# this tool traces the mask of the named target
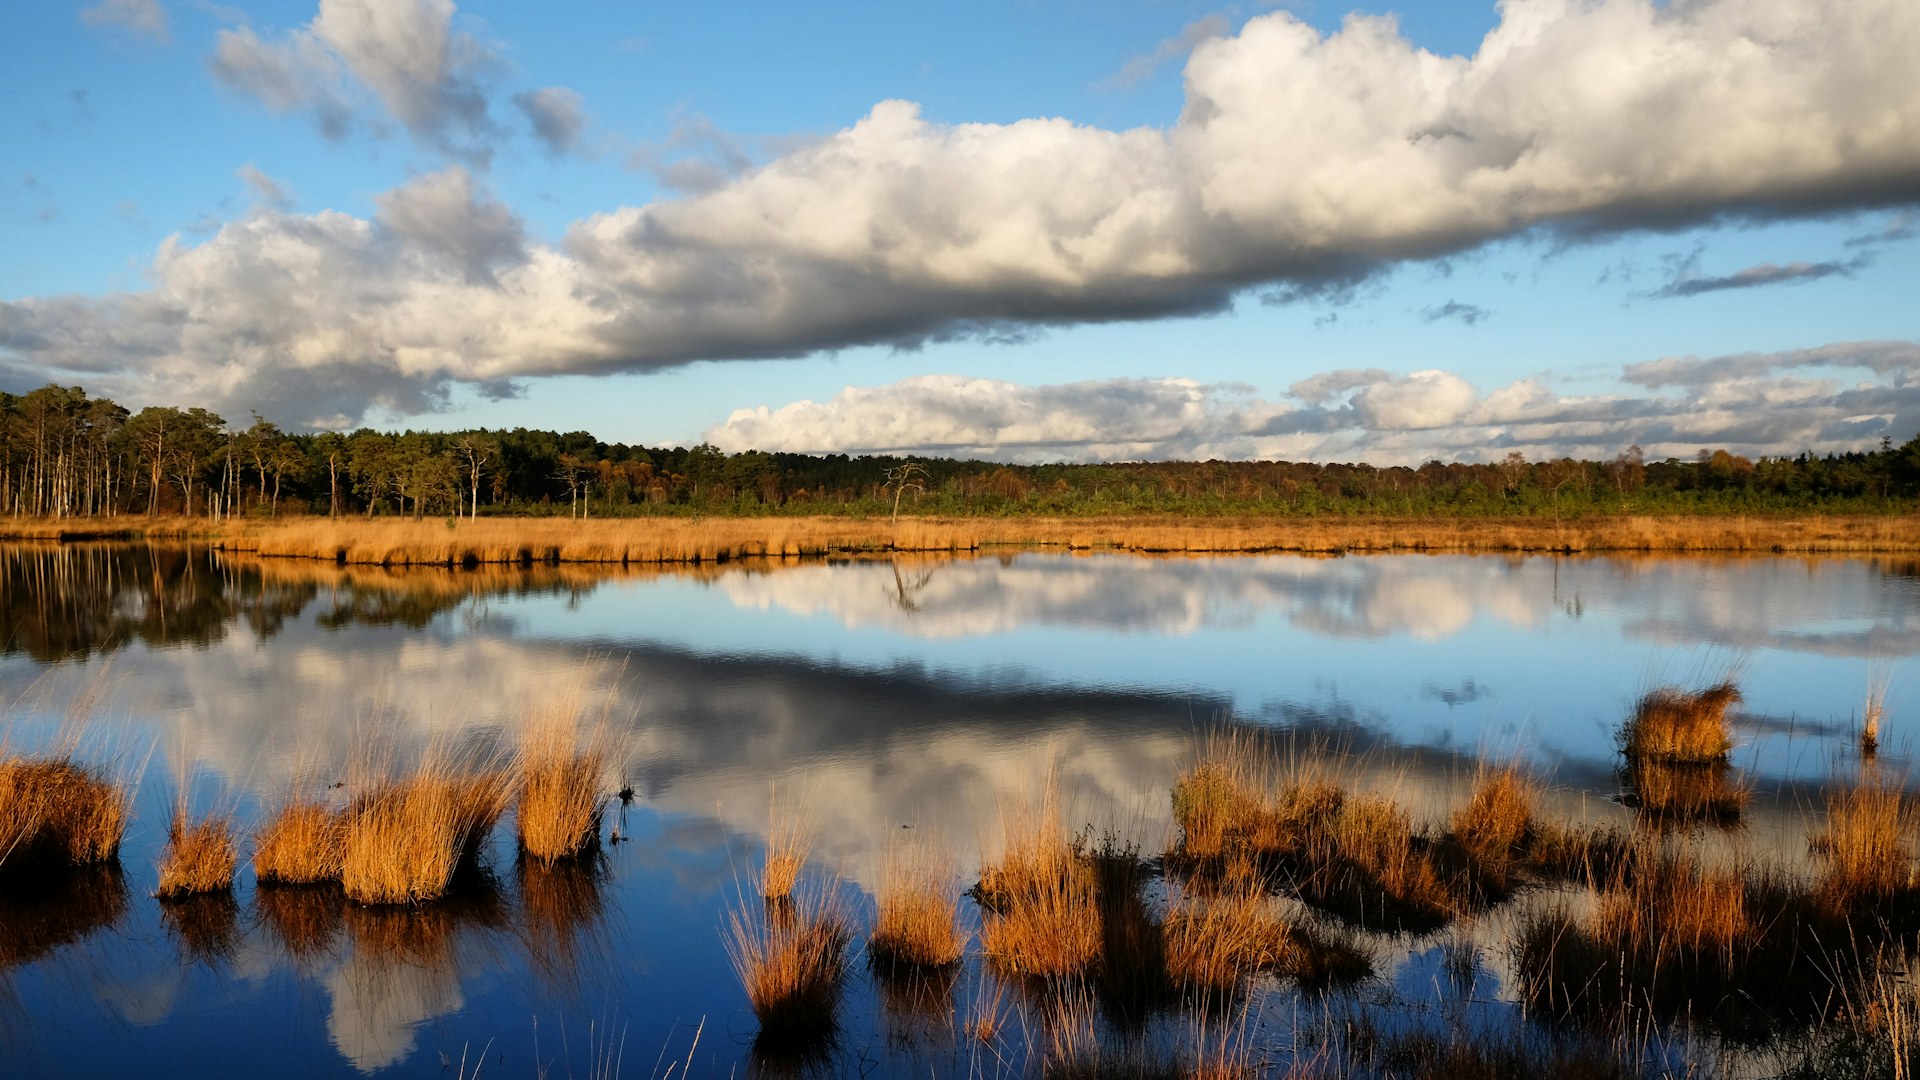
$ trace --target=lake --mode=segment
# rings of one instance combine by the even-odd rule
[[[1411,556],[1170,558],[1022,551],[966,557],[747,562],[644,573],[567,565],[496,571],[389,571],[132,544],[0,547],[7,749],[18,752],[77,741],[77,756],[139,783],[119,868],[0,903],[0,1076],[475,1076],[727,1075],[790,1069],[834,1076],[1019,1075],[1044,1039],[976,954],[927,1001],[851,965],[831,1046],[806,1062],[780,1062],[754,1050],[756,1022],[722,943],[727,910],[748,904],[776,798],[805,807],[815,887],[841,889],[858,926],[868,918],[886,852],[907,831],[940,835],[969,885],[998,842],[1003,803],[1056,775],[1069,830],[1128,837],[1153,854],[1173,843],[1169,790],[1212,731],[1268,731],[1350,753],[1358,782],[1437,822],[1463,798],[1479,760],[1516,761],[1546,780],[1549,813],[1633,825],[1622,797],[1615,733],[1640,696],[1657,686],[1738,683],[1731,762],[1752,793],[1739,830],[1711,842],[1804,864],[1809,814],[1857,766],[1859,718],[1870,691],[1885,688],[1884,769],[1904,770],[1920,671],[1920,563],[1912,559]],[[369,745],[401,758],[431,744],[507,745],[525,716],[570,693],[611,726],[608,802],[598,860],[552,872],[516,860],[511,828],[495,830],[482,875],[455,898],[418,909],[376,909],[257,888],[244,866],[232,896],[186,907],[154,901],[155,867],[175,802],[231,811],[243,830],[303,778],[343,780]],[[1352,1006],[1414,1016],[1447,998],[1483,1022],[1517,1023],[1515,976],[1491,914],[1465,988],[1443,988],[1442,967],[1459,935],[1363,934],[1376,974],[1353,991],[1309,992],[1267,975],[1222,1017],[1255,1061],[1285,1066],[1315,1021]],[[1015,1020],[998,1043],[966,1037],[964,1017],[997,1008]],[[1175,1039],[1194,1022],[1172,1010],[1135,1037]],[[1687,1046],[1747,1070],[1745,1048]]]

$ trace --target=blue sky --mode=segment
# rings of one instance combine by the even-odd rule
[[[1613,454],[1636,442],[1658,456],[1720,445],[1751,454],[1856,448],[1920,433],[1920,249],[1913,237],[1920,198],[1920,14],[1902,0],[1862,0],[1825,14],[1789,0],[1712,0],[1670,7],[1633,0],[1220,7],[1202,3],[568,5],[342,0],[227,5],[188,0],[8,4],[0,18],[0,389],[75,383],[133,405],[207,403],[237,422],[256,410],[288,426],[521,426],[588,430],[608,440],[768,449],[950,453],[1036,461],[1207,456],[1377,460]]]

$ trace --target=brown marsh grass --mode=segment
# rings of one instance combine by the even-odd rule
[[[1247,976],[1283,965],[1291,952],[1292,930],[1249,862],[1235,863],[1219,881],[1206,890],[1182,890],[1170,901],[1162,927],[1165,964],[1168,979],[1181,988],[1215,994],[1237,988]]]
[[[1882,780],[1865,778],[1830,792],[1823,829],[1811,839],[1820,868],[1813,888],[1827,910],[1842,915],[1864,910],[1883,910],[1897,895],[1913,893],[1920,868],[1916,863],[1914,835],[1920,819],[1910,795]]]
[[[604,796],[601,781],[606,762],[604,727],[583,731],[580,702],[576,693],[535,717],[522,732],[515,765],[519,774],[516,818],[521,849],[532,858],[547,862],[579,855],[597,844]],[[480,783],[472,789],[482,795],[494,789]]]
[[[183,522],[180,528],[198,535],[214,534],[225,549],[356,564],[449,566],[561,562],[643,563],[714,562],[749,557],[793,557],[887,551],[971,551],[987,546],[1045,546],[1149,552],[1562,551],[1811,553],[1920,551],[1908,522],[1897,517],[1745,516],[1600,517],[1545,520],[1510,518],[1196,518],[1189,516],[1085,518],[909,518],[892,525],[884,519],[797,516],[760,518],[482,519],[447,528],[444,520],[284,518],[269,522]]]
[[[1062,824],[1058,772],[1050,769],[1038,792],[1001,798],[1001,849],[999,861],[984,861],[974,895],[984,909],[980,934],[983,950],[991,963],[1008,974],[1054,979],[1083,975],[1099,961],[1103,945],[1100,886],[1096,870],[1067,835]]]
[[[1675,763],[1710,763],[1724,761],[1733,745],[1726,716],[1730,707],[1741,700],[1740,690],[1731,682],[1725,682],[1690,693],[1677,687],[1658,687],[1643,696],[1619,732],[1622,753],[1630,760]]]
[[[368,904],[416,904],[445,895],[461,865],[470,859],[477,842],[505,804],[504,781],[498,773],[467,771],[429,758],[408,776],[377,783],[351,800],[341,815],[341,883],[349,899]]]
[[[869,956],[876,965],[891,969],[949,968],[962,958],[967,938],[958,925],[960,893],[955,862],[930,835],[917,830],[914,839],[894,843],[887,853],[876,895],[875,925],[868,942]]]
[[[129,795],[120,785],[68,757],[34,758],[16,756],[0,760],[0,870],[24,864],[82,866],[109,861],[117,856],[129,815]]]
[[[270,811],[254,833],[252,863],[257,880],[263,884],[307,885],[339,880],[342,874],[344,854],[344,816],[335,813],[318,801],[297,798],[285,801]]]
[[[757,889],[766,901],[782,901],[792,896],[813,844],[813,828],[805,797],[788,793],[785,797],[776,789],[770,787],[767,842],[762,865],[757,877]]]
[[[1539,798],[1539,784],[1511,767],[1483,767],[1476,777],[1467,802],[1453,813],[1450,822],[1451,831],[1458,843],[1474,857],[1485,862],[1506,864],[1529,848],[1536,831],[1534,811]]]
[[[155,896],[163,900],[230,891],[238,858],[238,850],[231,815],[216,812],[196,821],[190,820],[183,806],[175,814],[169,826],[166,845],[159,868],[159,881]]]
[[[794,896],[794,918],[778,920],[759,919],[743,900],[732,908],[723,927],[723,939],[730,961],[746,992],[750,1007],[761,1024],[756,1044],[769,1048],[806,1046],[831,1037],[835,1027],[851,934],[850,922],[837,893],[801,894]]]

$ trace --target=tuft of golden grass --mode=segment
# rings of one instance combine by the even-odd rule
[[[238,855],[231,816],[224,814],[213,814],[196,821],[189,821],[184,810],[176,813],[169,827],[167,841],[159,868],[159,883],[155,895],[163,900],[230,891]]]
[[[756,919],[745,903],[732,907],[723,928],[723,939],[730,961],[747,994],[749,1005],[762,1026],[759,1039],[773,1045],[802,1045],[826,1038],[834,1029],[845,970],[846,951],[852,937],[848,919],[835,893],[818,896],[796,895],[792,919]]]
[[[425,771],[402,779],[385,783],[353,799],[342,815],[341,884],[349,898],[364,904],[412,904],[435,899],[445,893],[460,862],[462,842],[466,831],[450,786],[442,776]]]
[[[999,908],[985,912],[980,932],[983,950],[990,962],[1007,973],[1055,980],[1085,974],[1099,961],[1103,943],[1103,924],[1096,880],[1089,868],[1075,865],[1058,877],[1025,879],[1017,889],[1000,893]]]
[[[1726,718],[1729,708],[1741,700],[1741,693],[1732,682],[1721,683],[1692,693],[1676,687],[1659,687],[1644,695],[1618,733],[1622,752],[1629,760],[1704,763],[1723,761],[1733,745]]]
[[[891,968],[925,969],[950,967],[961,959],[967,938],[957,925],[959,899],[954,862],[934,840],[918,837],[911,841],[896,844],[889,850],[876,894],[876,919],[868,944],[869,956],[878,964]]]
[[[1913,890],[1920,871],[1912,838],[1920,818],[1909,795],[1882,781],[1864,779],[1829,793],[1825,826],[1811,841],[1821,865],[1814,892],[1830,911],[1843,915],[1885,904],[1898,893]]]
[[[340,880],[343,861],[343,823],[341,818],[317,801],[293,799],[281,804],[268,815],[254,832],[252,864],[258,881],[263,884],[305,885]]]
[[[1095,869],[1069,841],[1061,824],[1058,772],[1051,769],[1038,792],[1001,800],[1001,859],[984,863],[974,894],[985,910],[979,937],[988,960],[1005,973],[1044,978],[1063,978],[1083,974],[1099,961],[1104,940],[1100,885]]]
[[[1890,669],[1871,676],[1862,711],[1862,726],[1859,739],[1862,758],[1872,759],[1877,753],[1880,743],[1881,727],[1885,711],[1885,700],[1890,673]]]
[[[1444,880],[1429,854],[1418,846],[1409,812],[1384,796],[1369,794],[1347,798],[1328,829],[1310,837],[1309,856],[1314,869],[1305,889],[1310,899],[1371,925],[1409,927],[1436,926],[1448,920],[1459,905],[1454,889]]]
[[[1535,832],[1534,809],[1539,793],[1538,785],[1512,767],[1492,768],[1482,767],[1467,802],[1453,813],[1450,824],[1453,834],[1464,849],[1477,859],[1504,864],[1519,854],[1530,844]]]
[[[1735,946],[1748,936],[1751,924],[1744,876],[1736,869],[1707,867],[1691,848],[1668,847],[1657,850],[1639,848],[1618,878],[1601,891],[1593,925],[1596,935],[1629,955],[1662,959],[1684,952],[1698,956],[1730,957]]]
[[[10,864],[46,862],[70,866],[83,866],[109,861],[117,855],[128,818],[128,796],[122,788],[69,758],[40,758],[10,757],[0,761],[0,869]]]
[[[546,862],[579,855],[597,843],[603,800],[601,780],[605,764],[601,735],[583,732],[577,701],[564,701],[532,720],[523,731],[516,762],[519,776],[516,816],[521,849],[532,857]],[[483,796],[490,789],[481,783],[473,788]]]
[[[762,897],[769,901],[780,901],[792,896],[812,846],[813,835],[809,816],[801,802],[792,798],[783,801],[778,791],[770,788],[768,834],[764,860],[757,882]]]
[[[1231,867],[1215,887],[1203,892],[1183,889],[1170,903],[1161,928],[1166,971],[1170,980],[1180,987],[1208,992],[1230,991],[1251,974],[1278,966],[1287,960],[1293,933],[1250,864],[1240,862]]]

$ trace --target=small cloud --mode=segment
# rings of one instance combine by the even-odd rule
[[[1422,310],[1421,314],[1424,322],[1431,323],[1447,319],[1455,319],[1470,327],[1488,318],[1492,314],[1491,310],[1475,305],[1450,300],[1442,305],[1430,306]]]
[[[648,51],[651,43],[645,35],[634,35],[616,41],[611,48],[617,53],[635,55]]]
[[[1863,247],[1903,241],[1913,238],[1920,229],[1920,210],[1908,209],[1889,216],[1882,229],[1850,238],[1844,243],[1849,247]]]
[[[1231,23],[1224,13],[1212,13],[1190,23],[1178,34],[1161,40],[1152,50],[1129,58],[1118,71],[1097,83],[1096,88],[1106,91],[1120,91],[1132,88],[1149,79],[1164,66],[1187,56],[1198,45],[1204,41],[1225,36],[1231,29]]]
[[[688,111],[679,116],[667,138],[657,142],[640,144],[628,154],[628,168],[649,172],[664,186],[683,192],[704,192],[716,189],[753,167],[754,162],[737,137],[719,128],[705,115]]]
[[[167,45],[171,39],[166,11],[156,0],[102,0],[79,11],[79,18],[85,25],[97,29],[111,29],[146,38],[156,44]]]
[[[1800,261],[1787,264],[1763,263],[1723,276],[1699,276],[1694,269],[1697,260],[1687,260],[1682,263],[1683,270],[1665,285],[1642,295],[1648,298],[1683,298],[1710,292],[1785,284],[1795,284],[1834,276],[1848,277],[1872,264],[1873,252],[1863,252],[1850,259],[1812,263]]]
[[[527,119],[535,136],[553,157],[561,157],[573,152],[577,147],[587,121],[582,96],[570,88],[555,86],[517,94],[511,98]]]
[[[277,210],[285,210],[293,203],[291,193],[285,185],[269,176],[249,162],[236,170],[236,174],[245,184],[256,201]]]

